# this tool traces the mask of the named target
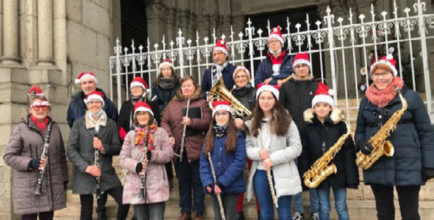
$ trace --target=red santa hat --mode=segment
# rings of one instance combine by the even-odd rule
[[[162,63],[159,64],[159,68],[160,70],[163,66],[167,65],[171,67],[173,70],[174,68],[172,61],[169,59],[164,59]]]
[[[148,88],[148,85],[147,84],[143,78],[139,76],[138,76],[136,77],[132,80],[132,81],[130,85],[130,89],[135,86],[139,86],[143,88],[145,90],[149,89]]]
[[[314,97],[312,101],[312,108],[314,108],[314,107],[317,103],[324,102],[332,106],[332,107],[334,106],[334,102],[332,98],[334,92],[321,82],[319,82],[317,90]]]
[[[275,85],[259,84],[257,86],[256,98],[257,100],[259,96],[262,92],[267,91],[271,92],[275,97],[278,101],[279,99],[279,86]]]
[[[105,103],[103,97],[103,95],[101,91],[94,91],[92,92],[86,96],[86,99],[84,101],[86,104],[92,100],[96,100],[95,99],[102,102],[104,108]]]
[[[379,64],[383,64],[387,65],[390,69],[389,71],[393,72],[394,76],[396,77],[398,74],[398,72],[396,68],[396,60],[394,59],[392,54],[388,54],[387,56],[383,57],[377,61],[373,64],[371,65],[370,72],[372,74],[375,68],[374,67]]]
[[[213,109],[212,116],[214,117],[217,112],[221,110],[225,110],[231,113],[232,114],[233,114],[233,110],[230,106],[230,102],[228,101],[214,101],[213,104]]]
[[[250,81],[250,73],[248,69],[244,66],[237,66],[237,67],[234,72],[233,74],[233,78],[234,80],[236,76],[240,71],[244,71],[247,75],[248,80]]]
[[[271,34],[270,32],[268,39],[267,40],[268,44],[269,42],[271,39],[271,38],[275,38],[279,40],[283,46],[284,42],[284,40],[282,36],[280,27],[275,27],[271,30]]]
[[[137,112],[149,112],[153,117],[154,115],[154,114],[150,107],[147,103],[142,101],[138,101],[134,106],[134,116],[135,116]]]
[[[76,80],[75,78],[75,83],[77,84],[81,83],[81,80],[85,78],[90,78],[94,80],[97,85],[97,79],[95,75],[94,74],[94,73],[86,71],[84,72],[82,72],[77,78]]]
[[[215,50],[223,52],[226,55],[228,55],[228,49],[227,51],[226,41],[222,39],[220,40],[218,40],[215,47],[214,46],[214,51],[217,51]]]
[[[33,86],[29,89],[28,94],[30,98],[34,99],[38,97],[42,97],[45,96],[42,90],[39,86],[35,85],[36,86]],[[51,106],[51,104],[46,100],[41,101],[43,102],[32,102],[30,106],[30,107],[37,106]]]
[[[297,53],[294,59],[292,67],[295,68],[296,65],[301,64],[306,64],[308,65],[310,69],[312,69],[312,65],[310,61],[308,53]]]

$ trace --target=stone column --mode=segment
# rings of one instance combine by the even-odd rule
[[[39,0],[38,3],[38,59],[37,64],[40,65],[50,65],[50,66],[54,64],[53,59],[53,4],[52,0]]]
[[[15,64],[20,62],[19,53],[19,23],[18,8],[19,1],[15,0],[3,0],[3,32],[3,51],[4,51],[2,59],[2,64]]]

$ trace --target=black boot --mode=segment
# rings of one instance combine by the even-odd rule
[[[133,220],[137,220],[137,217],[135,211],[134,214],[132,218],[130,219]]]
[[[260,213],[259,211],[258,213],[257,217],[258,215],[258,220],[261,220]]]
[[[97,215],[98,213],[97,220],[107,220],[106,213],[104,212],[98,212]]]
[[[237,220],[245,220],[244,214],[241,210],[241,212],[238,212],[237,215]]]

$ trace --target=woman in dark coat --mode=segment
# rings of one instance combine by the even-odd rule
[[[400,88],[403,96],[408,103],[407,109],[401,117],[396,129],[387,139],[393,144],[395,152],[391,157],[383,156],[373,164],[371,168],[364,171],[364,182],[372,188],[376,201],[377,215],[379,219],[383,220],[395,219],[395,211],[393,199],[394,187],[397,190],[401,213],[403,219],[420,219],[418,211],[419,192],[421,187],[428,179],[434,177],[434,133],[431,128],[430,119],[424,104],[419,94],[415,91],[408,89],[404,84],[401,78],[397,77],[396,62],[390,55],[379,60],[371,66],[371,71],[373,83],[366,91],[366,97],[361,100],[357,121],[355,137],[358,149],[364,154],[368,155],[372,152],[373,148],[368,142],[381,128],[395,112],[402,108],[402,103],[394,87]]]
[[[67,154],[70,160],[74,165],[73,194],[80,194],[81,212],[80,220],[91,220],[93,211],[93,196],[96,192],[97,183],[96,178],[100,177],[100,190],[101,194],[109,194],[114,198],[118,205],[117,220],[125,220],[128,213],[129,205],[122,205],[122,198],[123,188],[112,164],[112,156],[120,154],[121,146],[115,121],[107,117],[103,109],[104,103],[103,96],[101,92],[96,91],[89,94],[85,100],[88,110],[83,118],[78,119],[74,122],[68,143],[67,150]],[[99,150],[99,159],[100,167],[95,165],[95,151]]]
[[[6,147],[3,161],[14,170],[12,196],[14,213],[20,215],[22,220],[35,220],[39,217],[40,220],[52,220],[55,211],[66,207],[66,187],[68,180],[67,166],[64,146],[62,136],[58,125],[47,115],[50,110],[50,104],[39,87],[35,86],[30,89],[29,94],[31,97],[29,115],[15,126]],[[42,180],[41,194],[36,196],[34,192],[36,188],[41,169],[45,169]],[[41,155],[43,151],[45,141],[43,140],[50,134],[49,141],[48,159],[42,159]]]
[[[151,95],[157,97],[156,103],[161,114],[164,110],[168,103],[172,100],[180,86],[179,79],[178,75],[175,72],[174,67],[170,59],[165,59],[159,66],[159,74],[156,80],[152,85],[152,90]]]

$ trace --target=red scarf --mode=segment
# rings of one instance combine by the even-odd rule
[[[382,90],[377,89],[377,87],[373,84],[367,89],[366,94],[367,99],[375,105],[381,108],[385,107],[388,104],[393,100],[397,93],[394,87],[396,85],[401,90],[404,84],[403,80],[399,77],[395,77],[395,78],[390,85],[386,88]]]
[[[267,52],[267,54],[270,58],[273,66],[274,65],[276,64],[281,65],[283,63],[283,59],[286,54],[286,51],[284,50],[283,49],[281,53],[276,59],[271,53]]]
[[[49,121],[48,117],[47,116],[42,124],[32,115],[31,114],[31,119],[35,124],[38,127],[44,132],[45,132],[46,125],[47,125]]]

